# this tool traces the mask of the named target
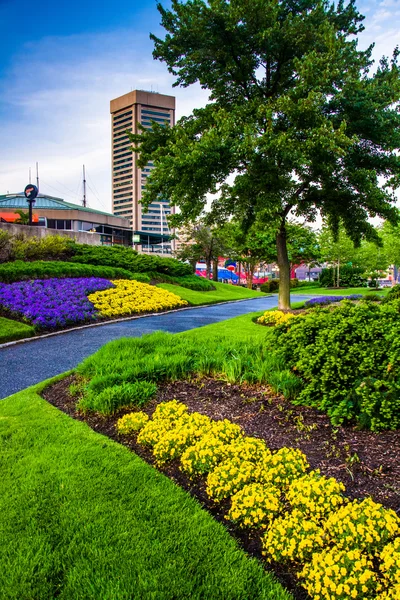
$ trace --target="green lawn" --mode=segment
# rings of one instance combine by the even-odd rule
[[[183,287],[171,284],[159,284],[156,286],[172,292],[195,306],[199,305],[210,304],[227,301],[244,299],[261,297],[267,295],[260,292],[238,286],[213,282],[216,289],[212,291],[203,292],[191,290]]]
[[[51,600],[55,597],[66,600],[185,600],[189,599],[248,600],[264,599],[287,600],[291,597],[259,564],[241,551],[222,525],[217,522],[180,488],[125,448],[94,432],[86,424],[72,420],[39,397],[40,385],[0,401],[0,455],[2,476],[0,484],[0,597],[5,600]]]
[[[330,288],[296,288],[291,290],[291,295],[299,295],[320,296],[318,295],[328,296],[360,294],[364,295],[371,293],[378,293],[382,295],[382,296],[387,294],[390,288],[385,288],[380,290],[376,290],[373,288],[367,288],[364,287],[360,288],[344,288],[340,289]]]
[[[33,327],[25,324],[2,317],[0,317],[0,344],[29,337],[33,336],[35,332]]]

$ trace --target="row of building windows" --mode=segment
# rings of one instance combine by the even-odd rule
[[[114,211],[114,215],[117,216],[123,217],[132,214],[132,210],[127,210],[121,211],[119,210],[117,211],[118,210]]]
[[[65,230],[72,230],[72,224],[71,220],[49,219],[47,219],[47,227],[52,229]]]
[[[128,122],[132,121],[132,115],[126,117],[125,118],[119,119],[118,120],[114,119],[113,125],[115,130],[115,126],[118,126],[127,122]]]
[[[163,111],[151,110],[142,108],[141,113],[143,115],[151,115],[161,117],[165,117],[170,118],[170,113],[164,112]]]
[[[125,147],[123,146],[129,147],[130,141],[131,140],[127,139],[119,143],[118,144],[114,143],[114,151],[118,148]]]
[[[131,178],[132,174],[132,169],[127,169],[129,170],[122,171],[119,173],[115,173],[113,174],[114,176],[121,175],[128,173],[131,175],[129,175]],[[118,167],[114,167],[114,171],[118,171],[122,169],[125,169],[125,165]]]
[[[132,192],[124,192],[126,193],[119,194],[114,196],[115,199],[126,198],[132,198]]]
[[[131,151],[125,152],[124,148],[122,151],[123,152],[122,154],[118,153],[114,153],[114,158],[118,158],[119,159],[125,157],[132,157],[132,153]],[[120,150],[119,152],[121,152]]]
[[[129,180],[130,175],[122,177],[115,179],[114,178],[114,187],[120,187],[126,185],[132,184],[132,180]],[[121,183],[115,183],[115,182],[119,181]]]
[[[132,115],[132,110],[128,110],[130,111],[116,115],[114,115],[114,122],[118,121],[116,120],[122,119],[129,116],[131,117]]]
[[[130,192],[132,191],[132,187],[130,186],[119,189],[114,189],[114,193],[118,193],[119,194],[123,192]],[[119,184],[119,186],[114,186],[117,187],[121,187],[123,185],[127,185],[125,184]]]
[[[118,132],[114,133],[114,141],[120,141],[125,138],[128,139],[129,139],[125,132],[126,131],[132,132],[132,127],[124,127],[125,131],[123,132]]]
[[[114,126],[113,128],[113,132],[120,132],[122,130],[126,131],[128,128],[128,124],[124,124],[122,125],[117,126],[119,127]],[[118,136],[118,133],[117,134]]]
[[[170,122],[169,118],[163,119],[162,119],[155,117],[142,117],[142,119],[141,123],[144,124],[151,124],[153,121],[162,125],[166,123],[170,123]]]
[[[125,208],[119,205],[126,205],[132,208],[132,199],[120,199],[122,200],[118,200],[114,201],[114,206],[119,204],[118,208]]]
[[[114,161],[114,163],[112,164],[117,165],[122,163],[126,163],[126,165],[124,166],[132,165],[132,156],[131,156],[127,158],[123,158],[122,160]]]

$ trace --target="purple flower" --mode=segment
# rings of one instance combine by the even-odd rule
[[[363,296],[360,294],[354,294],[347,296],[324,296],[316,297],[306,301],[305,304],[306,307],[320,306],[327,305],[331,303],[338,302],[344,299],[353,300],[358,300]]]
[[[88,278],[75,278],[36,280],[18,282],[10,284],[0,284],[0,305],[35,325],[39,329],[49,329],[96,319],[97,313],[92,303],[88,300],[87,295],[94,292],[104,290],[114,286],[109,280],[93,277]]]

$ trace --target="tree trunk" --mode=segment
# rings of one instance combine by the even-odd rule
[[[285,222],[284,219],[281,223],[276,239],[279,274],[279,287],[278,308],[282,310],[286,310],[290,309],[290,267],[287,249],[287,239]]]
[[[210,278],[211,266],[211,261],[207,259],[206,262],[206,277],[209,281]]]
[[[250,264],[249,264],[248,268],[247,277],[247,287],[248,289],[252,289],[252,287],[254,271],[255,266]]]
[[[197,259],[193,259],[195,260],[190,261],[190,264],[194,275],[196,273],[196,269]]]
[[[340,259],[338,259],[337,268],[337,288],[341,287],[340,286]]]
[[[213,281],[218,282],[218,260],[213,260],[213,278],[212,276]]]

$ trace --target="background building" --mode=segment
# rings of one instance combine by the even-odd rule
[[[169,205],[168,200],[161,200],[150,205],[147,213],[143,212],[140,202],[147,178],[153,167],[152,161],[148,163],[144,169],[137,168],[137,155],[131,151],[131,144],[126,133],[127,130],[135,134],[139,133],[138,123],[145,127],[152,127],[152,121],[162,124],[167,123],[172,127],[175,123],[175,97],[146,91],[136,90],[110,101],[110,107],[112,126],[112,211],[116,215],[129,219],[134,234],[139,241],[138,249],[144,252],[171,253],[170,233],[166,217],[175,209]]]
[[[60,232],[65,231],[71,232],[71,237],[82,232],[90,233],[94,239],[94,243],[106,245],[120,244],[128,246],[132,246],[132,231],[128,220],[108,213],[66,202],[62,199],[39,193],[33,206],[34,223],[39,226]],[[0,195],[0,223],[13,223],[19,215],[12,212],[17,208],[28,212],[28,203],[23,193]]]

